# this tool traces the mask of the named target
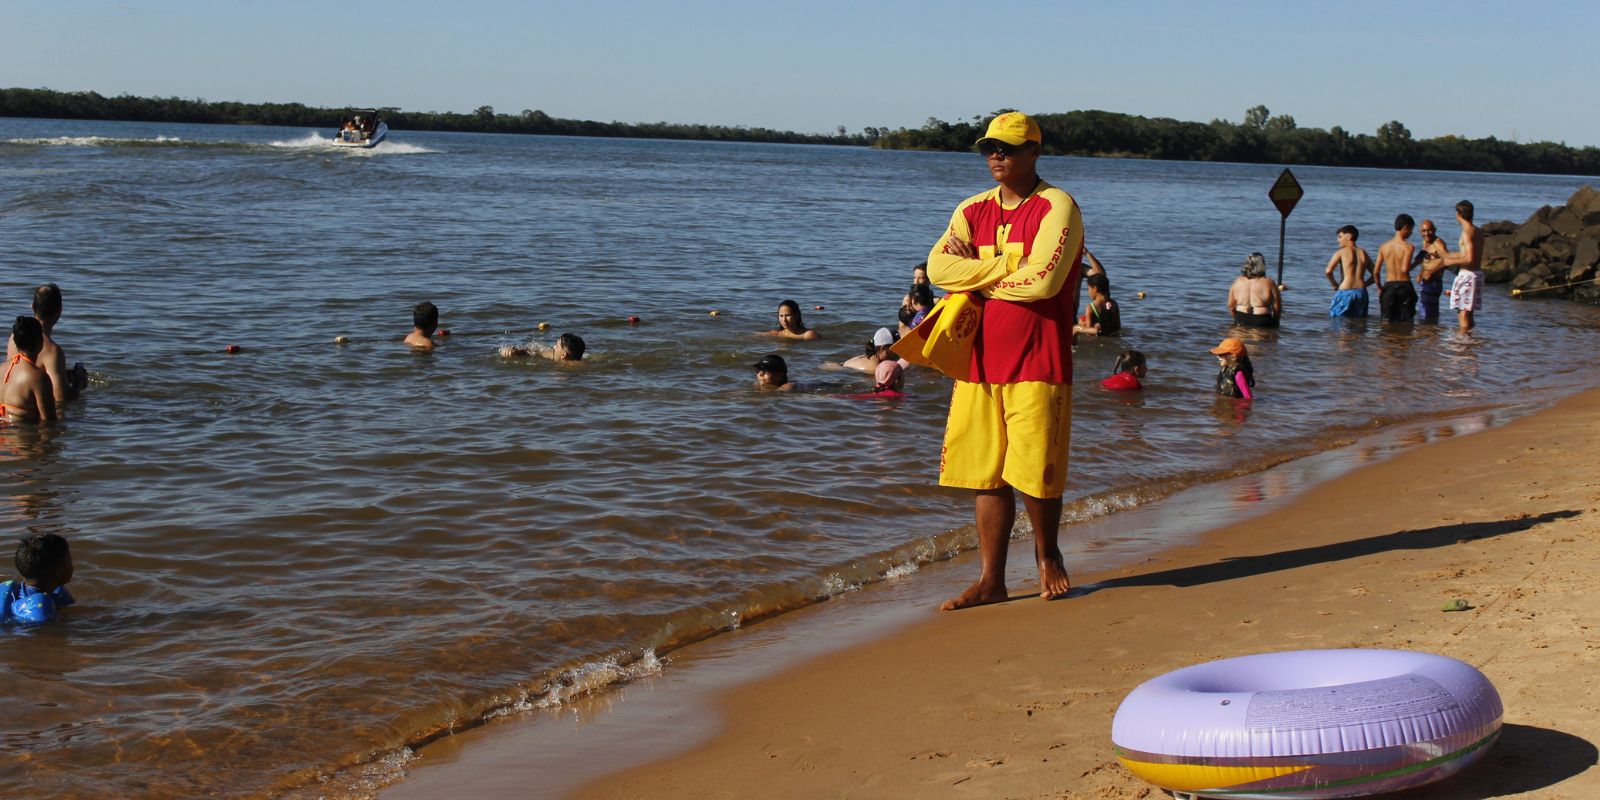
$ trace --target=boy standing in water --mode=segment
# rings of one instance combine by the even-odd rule
[[[1474,327],[1474,313],[1482,308],[1482,296],[1484,281],[1480,262],[1483,243],[1483,237],[1473,223],[1474,207],[1470,201],[1464,200],[1456,204],[1456,218],[1461,228],[1458,252],[1447,254],[1439,260],[1443,267],[1459,267],[1458,273],[1451,290],[1451,308],[1458,312],[1458,319],[1461,330],[1468,331]]]
[[[78,396],[87,383],[87,372],[81,363],[74,364],[70,372],[66,366],[66,357],[60,347],[53,341],[52,332],[62,313],[62,295],[58,285],[51,283],[36,288],[32,304],[35,319],[39,321],[43,335],[43,343],[35,362],[50,378],[54,398],[59,410],[60,405]],[[14,345],[8,345],[7,360],[14,358],[17,352]]]
[[[32,317],[18,316],[13,327],[8,351],[15,353],[8,359],[0,385],[0,413],[8,420],[34,423],[52,421],[57,418],[54,390],[49,375],[35,364],[43,343],[43,330],[39,321]]]
[[[435,346],[432,337],[438,326],[438,311],[435,305],[427,301],[414,305],[413,314],[414,329],[404,338],[404,343],[415,349],[430,350]]]
[[[1368,315],[1369,297],[1366,287],[1374,282],[1372,261],[1364,250],[1355,244],[1359,234],[1358,229],[1352,225],[1345,225],[1337,231],[1339,247],[1327,264],[1325,274],[1335,293],[1329,311],[1329,317],[1364,317]],[[1335,280],[1334,273],[1335,268],[1342,268],[1342,280]]]
[[[1408,323],[1414,321],[1417,294],[1411,283],[1410,274],[1415,248],[1408,240],[1414,228],[1414,219],[1407,214],[1399,214],[1395,220],[1395,236],[1380,247],[1378,261],[1382,279],[1380,286],[1380,312],[1385,322]]]
[[[1437,228],[1431,219],[1424,219],[1418,229],[1423,242],[1416,254],[1413,265],[1421,268],[1418,274],[1418,296],[1424,322],[1437,322],[1439,315],[1439,303],[1443,288],[1443,259],[1449,252],[1444,242],[1437,237]]]

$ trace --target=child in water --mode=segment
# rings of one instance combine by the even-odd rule
[[[65,586],[74,575],[69,545],[59,534],[39,533],[22,539],[16,551],[15,563],[22,580],[0,582],[0,622],[13,621],[29,624],[37,624],[53,620],[58,608],[73,604],[74,600]]]
[[[1146,358],[1140,350],[1126,350],[1119,357],[1114,367],[1115,374],[1103,380],[1100,385],[1105,389],[1119,391],[1136,391],[1144,388],[1139,380],[1146,375]]]
[[[1251,389],[1254,385],[1253,368],[1246,347],[1240,339],[1230,337],[1221,341],[1218,346],[1209,351],[1216,355],[1221,368],[1216,380],[1216,390],[1219,395],[1233,398],[1254,399]]]

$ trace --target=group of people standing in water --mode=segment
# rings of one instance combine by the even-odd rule
[[[1420,226],[1422,242],[1420,248],[1408,241],[1418,227],[1411,215],[1402,213],[1394,219],[1394,236],[1380,246],[1376,262],[1356,243],[1360,232],[1353,224],[1337,229],[1339,247],[1328,262],[1324,273],[1335,292],[1329,310],[1329,317],[1367,317],[1369,308],[1368,286],[1378,285],[1380,314],[1386,323],[1413,323],[1420,308],[1422,322],[1438,321],[1445,269],[1455,268],[1458,272],[1450,287],[1450,309],[1456,312],[1459,326],[1464,332],[1475,326],[1475,313],[1481,309],[1484,278],[1481,267],[1483,237],[1473,222],[1474,208],[1470,200],[1457,202],[1454,213],[1461,230],[1457,251],[1451,252],[1438,235],[1437,227],[1431,219],[1423,219]],[[1417,271],[1414,286],[1412,272]]]

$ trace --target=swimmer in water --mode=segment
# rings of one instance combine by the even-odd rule
[[[900,393],[903,385],[903,369],[897,359],[890,358],[883,361],[876,367],[874,377],[875,381],[873,393]]]
[[[880,328],[874,334],[872,340],[867,343],[863,354],[852,358],[844,362],[842,366],[866,372],[871,372],[877,369],[878,365],[886,360],[896,360],[890,351],[891,346],[896,342],[898,337],[887,328]]]
[[[1111,298],[1109,281],[1103,273],[1096,273],[1088,276],[1084,281],[1089,290],[1090,299],[1073,330],[1074,334],[1101,336],[1117,335],[1120,331],[1120,309],[1117,303]]]
[[[1146,358],[1140,350],[1126,350],[1119,357],[1114,367],[1114,374],[1101,382],[1100,386],[1104,389],[1116,391],[1136,391],[1144,388],[1141,382],[1146,373]]]
[[[805,326],[799,306],[794,300],[785,300],[780,303],[777,311],[778,329],[763,331],[761,335],[807,341],[819,339],[821,334]]]
[[[15,564],[21,580],[0,582],[0,621],[14,620],[26,623],[40,623],[54,619],[57,608],[73,604],[75,600],[65,587],[73,576],[73,565],[69,546],[64,537],[53,533],[36,533],[22,539],[16,549]]]
[[[935,301],[932,290],[931,285],[912,285],[910,292],[912,307],[915,313],[909,323],[909,328],[914,328],[922,322],[935,305]]]
[[[500,348],[499,355],[507,358],[527,356],[539,356],[553,361],[569,363],[581,362],[586,350],[586,344],[582,338],[573,333],[563,333],[552,347],[530,342],[524,345],[505,345]]]
[[[52,332],[62,313],[62,295],[58,285],[51,283],[36,288],[32,304],[35,319],[40,322],[43,332],[43,344],[35,362],[50,378],[58,412],[62,404],[79,396],[87,384],[87,371],[81,363],[76,363],[68,371],[65,353],[52,338]],[[7,361],[15,357],[16,351],[8,346]]]
[[[435,305],[428,301],[424,301],[413,307],[413,317],[414,329],[404,338],[404,343],[417,350],[430,350],[434,348],[433,336],[438,326],[438,310]]]
[[[1216,392],[1222,396],[1249,400],[1253,399],[1252,388],[1255,384],[1253,373],[1253,367],[1244,344],[1240,339],[1231,337],[1225,339],[1210,351],[1217,356],[1220,368],[1216,381]]]
[[[0,412],[7,421],[35,423],[57,420],[55,396],[49,375],[35,363],[43,344],[43,327],[36,318],[18,316],[12,329],[8,351],[14,353],[7,361],[0,383]]]
[[[785,360],[777,354],[769,354],[758,361],[754,366],[756,374],[755,388],[761,391],[774,391],[791,392],[796,390],[797,385],[789,380]]]

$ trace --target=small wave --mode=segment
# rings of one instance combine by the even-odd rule
[[[60,136],[58,137],[26,138],[15,138],[6,140],[7,144],[43,146],[92,147],[127,146],[170,146],[192,144],[178,137],[157,136],[152,138],[123,138],[96,136]]]
[[[537,698],[531,701],[528,708],[549,708],[559,706],[575,698],[606,688],[661,673],[665,662],[658,658],[654,649],[644,651],[638,658],[631,661],[614,658],[589,663],[563,672],[553,681],[545,686]]]

